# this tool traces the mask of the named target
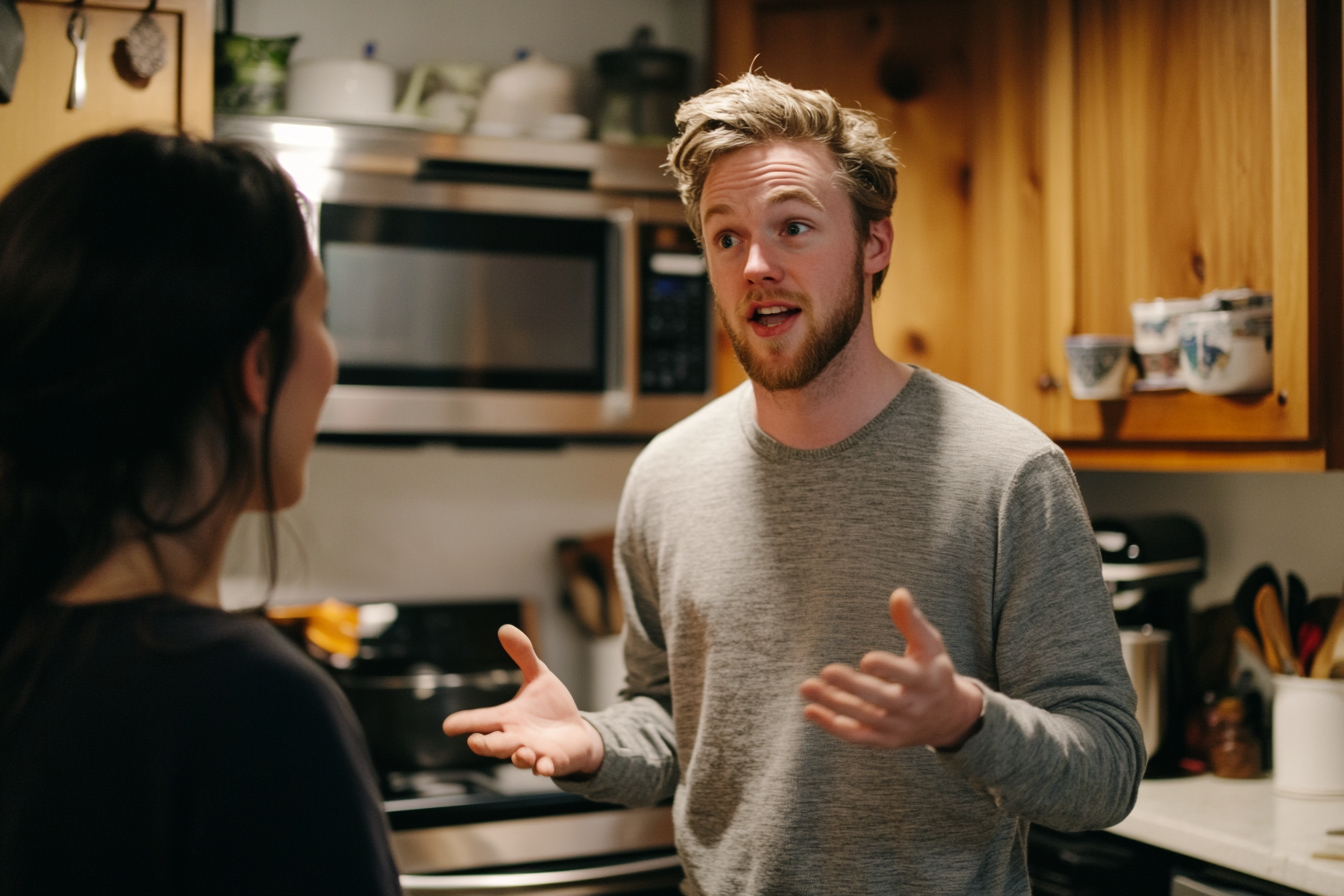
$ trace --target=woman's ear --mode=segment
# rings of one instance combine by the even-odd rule
[[[242,358],[242,380],[243,394],[248,407],[258,415],[262,415],[267,412],[269,405],[271,370],[271,336],[268,330],[262,330],[248,343]]]

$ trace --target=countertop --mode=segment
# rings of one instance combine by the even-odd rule
[[[1344,836],[1328,836],[1326,831],[1344,829],[1344,798],[1308,799],[1285,797],[1274,792],[1272,779],[1242,780],[1221,779],[1208,774],[1195,777],[1169,780],[1144,780],[1134,809],[1124,821],[1108,830],[1114,833],[1241,872],[1324,896],[1344,896]],[[1313,858],[1313,852],[1338,854],[1340,859]]]

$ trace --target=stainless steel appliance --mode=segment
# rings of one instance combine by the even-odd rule
[[[1146,777],[1171,777],[1183,774],[1179,764],[1184,752],[1185,718],[1197,701],[1190,636],[1190,590],[1204,578],[1206,559],[1205,537],[1201,528],[1192,518],[1176,515],[1097,518],[1092,523],[1101,553],[1103,577],[1112,593],[1117,622],[1123,631],[1132,632],[1124,645],[1127,663],[1146,718],[1141,716],[1150,750]],[[1163,653],[1164,666],[1153,667],[1151,659]]]
[[[275,155],[312,205],[312,224],[329,280],[328,322],[341,356],[338,378],[318,426],[326,436],[642,437],[654,434],[704,404],[713,393],[712,308],[704,261],[687,228],[672,180],[660,171],[663,149],[587,142],[548,142],[433,133],[411,128],[337,124],[314,120],[252,116],[219,116],[216,136],[253,142]]]
[[[676,894],[683,875],[673,843],[671,812],[667,806],[632,809],[596,803],[560,791],[548,782],[518,784],[512,772],[529,779],[531,774],[503,764],[492,770],[424,777],[416,783],[425,795],[405,794],[385,802],[392,831],[392,847],[405,893],[425,896],[432,894],[545,894],[549,896],[587,896],[591,894]]]
[[[392,833],[392,848],[406,894],[545,894],[549,896],[587,896],[591,894],[674,894],[683,875],[674,845],[670,807],[632,808],[596,803],[561,791],[551,782],[504,763],[476,756],[466,748],[465,737],[445,738],[440,727],[444,716],[457,709],[496,704],[511,698],[522,679],[495,636],[502,623],[532,629],[526,604],[516,599],[441,603],[368,604],[361,606],[359,650],[352,662],[331,672],[350,699],[368,738]]]

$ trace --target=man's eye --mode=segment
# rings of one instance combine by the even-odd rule
[[[722,234],[717,239],[718,245],[723,249],[728,249],[733,247],[736,243],[736,238],[730,234]]]
[[[809,226],[800,222],[789,222],[784,229],[787,236],[798,236],[810,230]]]

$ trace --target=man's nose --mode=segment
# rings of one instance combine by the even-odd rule
[[[749,245],[744,272],[745,279],[754,284],[776,284],[783,280],[783,272],[769,246],[760,241],[754,241]]]

